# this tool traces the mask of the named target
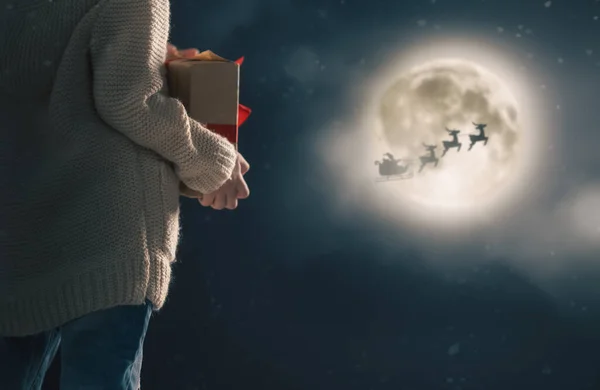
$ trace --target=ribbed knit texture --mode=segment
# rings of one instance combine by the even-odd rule
[[[142,304],[147,298],[159,309],[166,299],[179,233],[179,183],[204,194],[220,187],[231,174],[235,161],[235,150],[227,141],[188,117],[182,104],[166,95],[164,62],[169,29],[169,0],[17,0],[0,10],[0,284],[0,336],[16,336],[32,334],[59,326],[70,320],[94,311],[127,304]]]

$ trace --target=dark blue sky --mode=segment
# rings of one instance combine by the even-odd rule
[[[544,96],[551,104],[545,108],[556,130],[556,144],[561,146],[561,160],[549,164],[557,170],[542,202],[553,204],[581,185],[599,183],[600,27],[600,2],[592,0],[553,1],[549,8],[544,1],[484,0],[393,1],[389,0],[233,0],[217,2],[174,0],[172,42],[181,47],[207,48],[232,59],[243,55],[241,101],[255,111],[240,131],[240,149],[253,166],[248,176],[252,194],[234,213],[206,210],[188,199],[183,202],[183,237],[170,300],[151,325],[146,348],[143,389],[150,389],[405,390],[579,390],[600,388],[600,289],[595,287],[600,276],[591,265],[580,273],[572,269],[554,281],[561,289],[550,290],[516,266],[521,252],[511,249],[481,262],[477,250],[443,252],[437,256],[460,256],[466,266],[442,272],[423,260],[426,253],[411,238],[375,221],[359,218],[340,221],[329,211],[335,189],[310,141],[331,121],[347,119],[352,84],[361,83],[390,56],[421,37],[457,33],[478,36],[482,45],[489,42],[523,61],[547,86]],[[561,263],[598,257],[596,252],[560,251]],[[292,64],[299,49],[307,50],[319,60],[319,66]]]
[[[249,178],[253,196],[233,213],[212,212],[186,200],[183,214],[184,236],[170,301],[162,314],[155,319],[148,341],[144,388],[211,389],[404,389],[409,390],[590,389],[599,387],[598,364],[600,360],[600,322],[597,289],[573,289],[570,276],[562,281],[569,293],[553,296],[525,274],[514,269],[509,258],[477,263],[477,252],[465,251],[475,265],[463,273],[439,273],[422,260],[424,251],[407,238],[369,220],[339,221],[329,210],[333,183],[320,173],[325,169],[309,141],[330,121],[341,119],[348,113],[350,87],[385,65],[381,62],[421,36],[456,32],[480,36],[482,44],[488,41],[519,57],[545,80],[547,98],[561,108],[548,107],[564,157],[556,166],[566,165],[568,173],[557,173],[548,201],[566,196],[572,186],[599,180],[600,161],[595,150],[599,143],[600,27],[600,3],[592,1],[553,1],[549,8],[541,1],[398,1],[380,0],[312,1],[241,0],[217,2],[175,1],[173,6],[174,44],[209,49],[231,58],[247,56],[242,71],[241,101],[255,110],[251,120],[241,130],[241,149],[253,166]],[[294,52],[307,48],[319,61],[319,68],[293,68]],[[578,273],[576,285],[594,284],[598,273]]]

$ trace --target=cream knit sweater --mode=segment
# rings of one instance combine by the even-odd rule
[[[171,264],[175,258],[179,227],[179,181],[204,194],[221,186],[231,174],[236,156],[234,148],[223,138],[214,134],[187,116],[183,104],[165,95],[164,62],[170,22],[169,0],[15,0],[0,0],[0,211],[0,336],[29,335],[55,327],[85,314],[118,305],[141,304],[148,298],[158,309],[164,304],[170,280]]]

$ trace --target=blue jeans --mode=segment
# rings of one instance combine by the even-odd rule
[[[32,336],[0,338],[0,390],[40,390],[46,373],[60,345],[61,349],[61,365],[60,390],[137,390],[140,386],[140,376],[143,352],[143,344],[152,310],[152,305],[148,302],[138,306],[120,306],[92,313],[70,322],[58,328]]]

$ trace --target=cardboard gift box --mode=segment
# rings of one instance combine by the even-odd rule
[[[170,95],[183,103],[190,117],[199,122],[209,129],[225,137],[238,148],[238,128],[250,116],[251,109],[239,104],[239,92],[240,66],[243,61],[243,57],[235,61],[231,61],[217,55],[211,51],[204,51],[192,58],[170,60],[167,64],[167,77]],[[191,197],[201,196],[182,185],[182,194]]]

